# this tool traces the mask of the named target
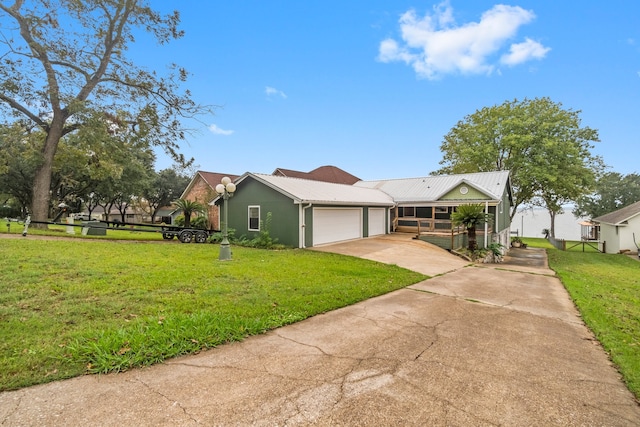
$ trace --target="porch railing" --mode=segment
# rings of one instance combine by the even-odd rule
[[[468,244],[467,237],[467,229],[463,226],[453,226],[452,220],[441,220],[426,218],[405,218],[402,217],[393,219],[393,230],[399,232],[416,233],[418,238],[441,247],[448,250],[457,249],[464,247]],[[476,231],[479,236],[484,235],[484,226],[480,226]],[[488,233],[493,233],[493,228],[489,225]]]
[[[394,231],[407,232],[416,232],[417,234],[428,233],[441,233],[462,232],[466,231],[464,226],[453,226],[452,221],[450,220],[427,219],[423,218],[395,218],[393,222],[394,224]],[[484,232],[484,226],[477,228],[478,233]],[[491,226],[487,229],[490,233],[494,231]]]

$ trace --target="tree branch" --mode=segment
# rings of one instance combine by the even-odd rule
[[[34,114],[24,106],[12,98],[8,97],[2,93],[0,93],[0,99],[9,105],[13,109],[18,111],[26,116],[35,123],[41,128],[45,131],[48,131],[50,125],[44,121],[38,116]]]

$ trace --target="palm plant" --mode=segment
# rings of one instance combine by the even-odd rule
[[[203,215],[207,213],[206,207],[199,202],[185,199],[179,199],[174,202],[177,207],[182,210],[184,217],[184,227],[189,228],[191,224],[191,216],[194,214],[199,215]]]
[[[467,204],[458,206],[457,210],[451,214],[451,220],[454,225],[464,225],[468,233],[468,251],[475,251],[477,248],[476,227],[490,220],[492,214],[484,213],[484,204]]]

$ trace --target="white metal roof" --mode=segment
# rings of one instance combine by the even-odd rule
[[[389,195],[398,203],[410,203],[435,202],[451,190],[464,183],[473,187],[495,200],[500,201],[507,185],[509,185],[509,171],[497,171],[495,172],[484,172],[443,176],[430,176],[418,178],[396,179],[372,181],[359,181],[353,185],[358,187],[382,190]]]
[[[239,183],[247,177],[251,177],[264,184],[286,195],[291,198],[297,203],[318,203],[323,204],[392,206],[395,204],[393,198],[384,192],[376,189],[362,187],[296,178],[277,176],[264,174],[248,173],[238,179],[237,183]]]

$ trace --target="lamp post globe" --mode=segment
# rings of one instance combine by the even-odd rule
[[[228,238],[228,201],[237,188],[230,178],[225,176],[222,179],[220,184],[217,184],[215,188],[217,193],[222,197],[224,206],[224,222],[222,222],[222,240],[220,248],[219,260],[231,260],[231,250]]]

